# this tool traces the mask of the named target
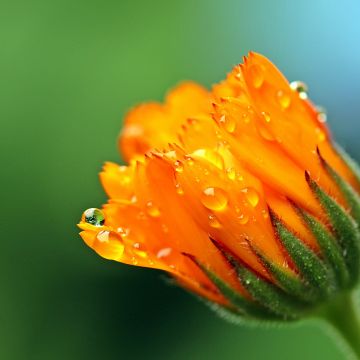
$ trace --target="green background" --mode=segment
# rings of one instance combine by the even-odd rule
[[[311,98],[328,109],[330,125],[338,140],[356,159],[360,158],[359,130],[360,96],[360,4],[357,0],[331,1],[225,1],[187,0],[178,1],[22,0],[0,1],[0,109],[2,228],[0,259],[0,359],[54,359],[196,359],[342,359],[343,355],[326,335],[313,324],[287,329],[249,329],[228,324],[218,318],[200,303],[180,289],[168,286],[159,272],[127,266],[103,260],[84,245],[75,226],[85,208],[102,205],[106,199],[96,176],[105,160],[120,161],[116,148],[116,140],[125,110],[137,103],[150,99],[161,100],[168,88],[184,79],[193,79],[209,86],[220,79],[250,50],[261,52],[274,61],[291,80],[301,79],[309,84]]]

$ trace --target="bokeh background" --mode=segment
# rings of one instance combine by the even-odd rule
[[[198,0],[109,1],[103,0],[0,0],[0,65],[1,211],[0,280],[0,358],[5,360],[160,359],[178,360],[283,359],[344,359],[332,341],[313,324],[287,329],[248,329],[223,322],[200,303],[180,289],[168,286],[159,272],[130,267],[101,259],[82,243],[75,225],[85,208],[101,205],[106,199],[96,176],[105,160],[120,161],[115,142],[125,111],[133,105],[146,100],[161,100],[169,87],[184,79],[193,79],[208,86],[218,81],[250,50],[261,52],[274,61],[291,80],[303,80],[309,85],[311,99],[327,108],[329,122],[338,140],[355,158],[360,159],[359,125],[360,103],[360,1],[224,0],[220,1]]]

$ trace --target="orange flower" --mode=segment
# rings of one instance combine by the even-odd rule
[[[166,270],[183,286],[211,301],[232,310],[254,315],[259,309],[266,308],[267,313],[287,318],[294,302],[310,303],[327,297],[337,289],[351,287],[352,269],[344,251],[358,247],[346,247],[339,232],[352,230],[358,240],[358,232],[352,228],[357,215],[357,193],[360,189],[358,178],[335,148],[325,123],[325,116],[316,109],[307,98],[306,86],[300,82],[289,83],[271,62],[259,54],[250,53],[241,65],[236,66],[224,81],[214,86],[211,92],[192,82],[182,83],[169,93],[164,104],[150,103],[137,106],[127,115],[124,127],[119,139],[119,147],[129,166],[106,163],[99,177],[110,201],[101,210],[87,209],[79,225],[83,240],[100,255],[105,258],[129,264]],[[329,209],[331,204],[345,216],[346,229],[337,226]],[[261,297],[267,290],[283,300],[269,307]],[[313,290],[323,288],[322,295]],[[245,310],[238,305],[243,300]],[[291,299],[288,305],[284,299]],[[251,308],[253,302],[257,308]]]

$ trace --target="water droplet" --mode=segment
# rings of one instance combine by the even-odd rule
[[[148,257],[148,252],[147,254],[146,249],[144,245],[140,243],[137,242],[132,245],[134,254],[139,257],[145,259]]]
[[[323,142],[326,138],[326,136],[324,132],[324,131],[319,128],[316,128],[315,131],[319,142]]]
[[[250,79],[251,82],[254,88],[258,89],[259,88],[263,85],[264,79],[264,74],[262,69],[261,66],[257,65],[253,65],[248,68],[248,72]]]
[[[246,285],[250,285],[251,284],[251,280],[250,279],[246,279],[245,281]]]
[[[154,205],[152,201],[148,201],[146,205],[147,211],[148,214],[153,217],[159,217],[160,215],[160,210]]]
[[[244,122],[244,123],[248,124],[250,121],[250,117],[248,113],[244,113],[242,114],[242,118]]]
[[[193,166],[194,162],[193,158],[189,155],[186,155],[185,158],[186,161],[189,166]]]
[[[244,214],[241,214],[237,216],[237,218],[240,224],[243,225],[247,224],[249,220],[249,217],[248,216]]]
[[[103,213],[100,209],[94,208],[88,208],[83,214],[83,221],[92,225],[98,226],[102,226],[104,224],[105,220],[104,214]]]
[[[261,212],[264,219],[267,219],[269,216],[268,211],[265,209],[264,208]]]
[[[205,189],[204,190],[201,195],[201,201],[204,206],[211,210],[218,211],[224,210],[227,205],[228,201],[227,195],[226,193],[223,189],[215,187],[209,187]]]
[[[168,256],[171,254],[172,250],[170,247],[166,247],[168,248],[163,248],[158,251],[156,256],[160,259]]]
[[[162,230],[164,233],[168,233],[169,231],[169,229],[167,225],[163,224],[161,226]]]
[[[263,125],[259,124],[257,127],[257,129],[259,133],[262,138],[268,141],[274,141],[275,139],[274,137],[268,128]]]
[[[124,251],[124,245],[122,241],[120,236],[116,232],[110,231],[100,231],[97,235],[95,240],[93,244],[93,249],[101,256],[107,259],[117,260],[120,259]]]
[[[224,169],[224,162],[222,156],[217,152],[213,150],[207,149],[198,149],[192,153],[191,156],[201,158],[209,162],[215,166],[220,169]]]
[[[210,226],[214,228],[220,228],[221,226],[220,222],[219,221],[214,214],[210,214],[208,217]]]
[[[291,100],[290,96],[284,91],[283,90],[279,90],[276,94],[277,99],[282,109],[286,109],[290,106]]]
[[[177,159],[174,163],[175,169],[176,172],[181,173],[183,172],[183,164],[178,160]]]
[[[184,190],[183,189],[179,183],[176,183],[175,186],[177,194],[182,195],[184,194]]]
[[[248,187],[243,189],[240,191],[244,193],[247,200],[250,204],[252,207],[256,207],[259,202],[259,196],[256,190],[250,187]]]
[[[236,127],[236,121],[234,117],[230,116],[228,116],[222,115],[220,118],[220,123],[222,124],[226,131],[230,132],[228,133],[232,133],[235,131]]]
[[[304,82],[300,81],[294,81],[290,83],[290,86],[291,90],[298,92],[300,98],[303,99],[307,99],[308,96],[307,91],[308,93],[308,88],[306,84]]]
[[[235,168],[231,167],[227,168],[226,171],[227,175],[230,180],[235,180],[236,176],[236,172]]]
[[[261,113],[261,114],[263,118],[263,119],[266,123],[270,123],[271,119],[270,114],[264,111]]]
[[[317,117],[319,121],[319,122],[324,123],[327,121],[327,113],[325,108],[321,106],[317,106],[316,109],[318,113]]]

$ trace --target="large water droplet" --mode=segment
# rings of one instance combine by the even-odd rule
[[[290,83],[290,88],[294,91],[298,92],[300,98],[303,99],[307,99],[308,95],[308,88],[306,84],[304,82],[300,81],[294,81]]]
[[[93,248],[98,254],[107,259],[116,260],[120,259],[124,251],[124,245],[122,241],[120,236],[116,233],[112,231],[100,231],[97,235],[95,240],[93,244]]]
[[[276,94],[277,99],[279,104],[282,109],[286,109],[290,106],[291,100],[290,96],[285,91],[281,90],[279,90]]]
[[[262,69],[261,66],[254,64],[249,67],[248,72],[250,79],[252,86],[257,89],[259,88],[263,85],[264,79],[264,74]]]
[[[317,138],[319,142],[323,142],[326,138],[326,136],[324,132],[324,131],[319,128],[315,128],[315,132],[317,136]]]
[[[148,201],[146,205],[147,212],[150,216],[155,217],[159,217],[160,215],[160,210],[154,205],[152,201]]]
[[[204,206],[211,210],[218,211],[224,210],[226,208],[228,201],[227,195],[225,191],[223,189],[215,187],[209,187],[205,189],[204,189],[201,195],[201,201]]]
[[[210,226],[214,228],[220,228],[221,226],[221,225],[218,219],[217,218],[214,214],[210,214],[208,217]]]
[[[247,200],[250,204],[252,207],[256,207],[259,202],[259,196],[257,192],[254,188],[250,187],[248,187],[243,189],[240,191],[244,193]]]
[[[97,226],[101,226],[104,224],[105,218],[103,213],[100,209],[94,208],[88,208],[83,214],[83,220],[87,223]]]

